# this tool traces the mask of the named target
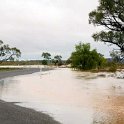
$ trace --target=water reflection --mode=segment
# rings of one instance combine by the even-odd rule
[[[65,124],[119,124],[123,124],[124,122],[124,80],[119,79],[115,79],[111,77],[106,77],[98,76],[94,73],[85,73],[72,71],[69,69],[59,69],[55,70],[46,72],[42,72],[29,75],[13,77],[14,78],[9,78],[0,81],[0,98],[7,101],[12,102],[22,102],[16,104],[27,107],[50,114],[52,116],[57,120]]]
[[[2,98],[2,93],[4,89],[4,80],[0,80],[0,98]]]

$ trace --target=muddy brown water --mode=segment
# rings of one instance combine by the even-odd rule
[[[40,72],[28,75],[17,76],[0,80],[0,99],[10,102],[14,102],[18,105],[44,112],[55,118],[55,119],[63,124],[124,124],[124,79],[118,79],[111,77],[104,77],[98,76],[94,73],[85,72],[87,73],[73,71],[70,69],[57,69],[46,72]]]

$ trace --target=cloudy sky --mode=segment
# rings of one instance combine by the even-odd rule
[[[93,10],[95,9],[98,4],[98,0],[89,0],[91,1],[85,0],[0,0],[0,39],[4,41],[4,43],[8,44],[11,46],[15,46],[21,50],[22,51],[22,55],[21,59],[26,59],[24,60],[33,59],[40,59],[41,53],[47,51],[54,55],[57,54],[61,54],[63,57],[65,59],[69,57],[71,52],[74,50],[74,45],[80,42],[81,41],[86,43],[87,42],[91,43],[92,48],[96,48],[96,49],[107,57],[109,56],[109,53],[110,47],[101,43],[97,43],[91,38],[92,34],[98,30],[98,28],[93,26],[94,25],[89,25],[88,20],[88,13]]]

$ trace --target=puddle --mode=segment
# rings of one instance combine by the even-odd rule
[[[95,75],[91,75],[91,73],[85,73],[73,71],[63,68],[64,69],[59,69],[46,72],[43,72],[27,75],[18,76],[4,79],[5,80],[0,80],[0,99],[4,100],[8,102],[13,102],[18,105],[34,109],[38,111],[41,111],[50,115],[60,122],[64,124],[123,124],[124,122],[124,79],[118,79],[111,77],[104,77],[100,76],[96,78]]]

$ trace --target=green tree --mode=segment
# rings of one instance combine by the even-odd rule
[[[61,55],[57,55],[55,56],[54,57],[54,61],[55,65],[62,65],[62,59],[61,61],[62,57]]]
[[[75,50],[76,51],[72,52],[71,56],[70,60],[71,58],[71,64],[73,68],[81,69],[86,70],[94,69],[98,68],[98,69],[102,67],[105,61],[104,57],[100,54],[96,52],[98,51],[94,50],[96,49],[90,50],[90,45],[89,43],[83,44],[84,43],[79,43],[79,44],[75,46]]]
[[[99,5],[96,10],[93,11],[89,13],[89,23],[91,23],[95,25],[96,26],[101,26],[105,27],[104,31],[102,31],[98,33],[93,34],[93,39],[94,37],[95,41],[101,41],[107,43],[113,44],[117,46],[119,48],[121,55],[122,53],[122,58],[124,58],[124,27],[124,0],[99,0]]]
[[[47,60],[51,59],[51,54],[47,52],[43,52],[42,55],[43,58]]]
[[[11,48],[10,46],[3,43],[4,42],[0,40],[0,63],[2,63],[4,61],[9,61],[7,60],[12,61],[13,61],[21,56],[21,51],[15,47]]]
[[[44,59],[42,62],[43,65],[46,65],[50,63],[51,55],[51,54],[47,52],[43,52],[42,55],[42,56]]]

